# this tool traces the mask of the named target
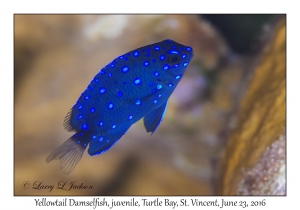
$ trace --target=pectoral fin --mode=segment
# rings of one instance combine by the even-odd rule
[[[168,101],[161,106],[145,116],[144,119],[144,125],[146,129],[147,132],[152,132],[152,134],[153,134],[159,125],[162,121],[166,112]]]

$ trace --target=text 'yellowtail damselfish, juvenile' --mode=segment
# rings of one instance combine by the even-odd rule
[[[164,41],[145,46],[129,52],[118,57],[100,71],[94,78],[79,98],[77,102],[68,113],[65,119],[64,124],[65,129],[69,131],[75,131],[76,133],[47,157],[46,163],[56,159],[60,160],[60,168],[65,174],[69,174],[80,160],[85,149],[89,145],[88,153],[92,156],[102,154],[113,146],[126,132],[133,124],[143,118],[146,131],[154,133],[157,128],[164,117],[167,107],[168,99],[181,79],[185,71],[193,56],[193,51],[191,47],[185,46],[170,40],[164,40]]]

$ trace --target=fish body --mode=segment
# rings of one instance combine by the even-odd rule
[[[76,133],[47,157],[46,162],[49,162],[55,159],[59,159],[61,164],[61,169],[65,174],[69,174],[80,160],[85,149],[89,145],[88,153],[92,156],[101,154],[110,148],[124,135],[131,125],[144,118],[144,124],[146,131],[154,133],[157,128],[163,119],[167,108],[168,99],[181,79],[185,71],[193,56],[193,51],[191,47],[185,46],[170,40],[164,40],[164,41],[145,46],[129,52],[118,57],[101,70],[93,79],[66,116],[64,123],[65,129],[69,131],[75,131]]]

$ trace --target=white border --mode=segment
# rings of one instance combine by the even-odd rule
[[[287,173],[288,177],[287,188],[287,197],[226,197],[223,199],[242,200],[256,200],[267,199],[267,206],[263,209],[283,208],[289,206],[294,207],[298,207],[299,181],[299,127],[300,113],[299,95],[299,85],[300,81],[299,74],[299,13],[297,5],[290,4],[286,1],[259,1],[255,0],[249,1],[190,1],[186,0],[182,1],[161,1],[156,0],[146,1],[114,1],[110,0],[102,1],[59,1],[55,0],[49,1],[34,1],[30,0],[22,1],[4,1],[0,1],[1,15],[0,21],[1,25],[1,48],[0,52],[1,64],[0,78],[1,104],[1,146],[1,168],[0,203],[1,209],[14,209],[16,206],[23,209],[46,208],[50,207],[35,207],[35,198],[41,199],[43,197],[14,197],[13,194],[13,128],[13,30],[13,14],[16,13],[154,13],[254,13],[287,13],[287,45],[288,53],[287,66],[289,70],[287,73],[287,80],[288,84],[287,89],[288,102],[287,107],[287,140],[288,160]],[[200,200],[222,199],[222,197],[199,197]],[[82,200],[94,198],[93,197],[72,197],[75,199]],[[122,197],[109,197],[108,199],[114,199],[123,200]],[[48,197],[52,200],[65,198],[63,197]],[[163,197],[175,200],[181,197]],[[147,197],[135,197],[139,200]],[[166,207],[161,207],[161,209],[166,209]],[[190,209],[190,207],[180,209]],[[187,198],[196,198],[194,197],[184,197]],[[130,206],[126,209],[132,209]]]

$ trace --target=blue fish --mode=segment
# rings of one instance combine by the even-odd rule
[[[146,131],[153,134],[163,119],[167,108],[168,100],[174,90],[181,79],[194,54],[191,47],[185,46],[171,40],[166,40],[142,47],[122,55],[115,59],[100,71],[89,84],[86,90],[82,93],[77,102],[68,113],[64,122],[64,126],[67,131],[77,132],[47,157],[46,163],[56,159],[60,160],[60,167],[64,174],[68,174],[72,171],[80,160],[85,149],[89,145],[88,153],[92,156],[101,154],[110,149],[127,131],[136,122],[143,118]]]

